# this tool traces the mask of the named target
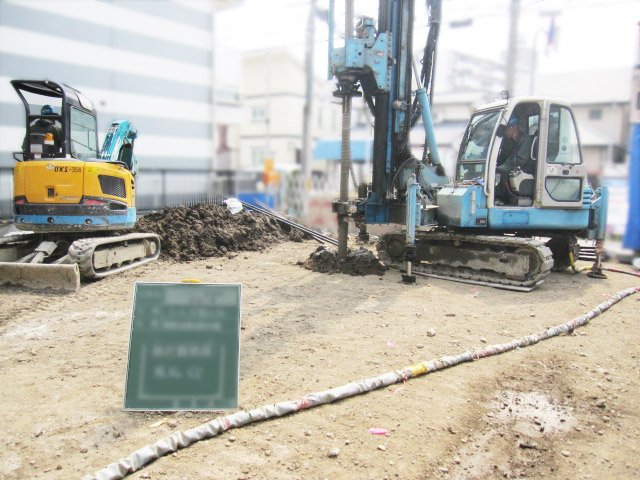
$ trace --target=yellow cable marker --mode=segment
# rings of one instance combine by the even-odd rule
[[[409,370],[412,372],[412,376],[418,376],[429,372],[429,370],[425,363],[421,363],[416,365],[405,367],[405,369]]]
[[[199,280],[197,279],[183,279],[182,278],[181,283],[203,283]]]

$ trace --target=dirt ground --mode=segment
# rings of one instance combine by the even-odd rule
[[[569,320],[595,307],[611,294],[640,283],[637,278],[611,273],[607,280],[593,280],[583,274],[553,273],[537,291],[521,293],[421,277],[414,286],[401,284],[399,272],[390,269],[382,275],[355,276],[314,272],[302,266],[319,244],[308,240],[300,243],[285,242],[267,249],[180,263],[167,258],[111,278],[85,285],[75,294],[32,292],[10,287],[0,288],[0,341],[0,479],[69,479],[91,474],[138,449],[176,432],[195,427],[219,415],[215,412],[146,413],[122,411],[134,281],[171,282],[190,277],[213,283],[243,284],[240,377],[240,407],[246,410],[367,378],[427,360],[517,338]],[[410,380],[409,382],[285,417],[232,430],[161,459],[129,477],[137,479],[413,479],[434,478],[469,479],[504,478],[617,479],[640,478],[640,332],[638,328],[640,294],[625,299],[572,335],[557,337],[537,345]],[[386,436],[369,433],[370,427],[387,429]],[[153,429],[152,424],[165,418],[171,421]]]

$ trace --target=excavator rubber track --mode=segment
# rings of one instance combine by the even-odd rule
[[[78,264],[81,277],[88,279],[100,279],[141,265],[158,259],[160,251],[160,240],[157,235],[149,233],[133,233],[118,236],[87,238],[77,240],[71,244],[68,254],[71,262]]]
[[[479,235],[434,231],[417,231],[416,236],[416,259],[412,264],[412,272],[417,274],[520,291],[530,291],[540,285],[549,274],[553,265],[552,251],[540,241],[529,238],[495,235]],[[401,269],[405,268],[405,256],[406,232],[396,231],[382,235],[378,244],[379,259],[389,266]]]

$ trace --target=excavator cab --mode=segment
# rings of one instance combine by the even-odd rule
[[[467,234],[516,235],[527,240],[519,246],[529,244],[529,237],[548,238],[546,245],[552,253],[554,269],[560,270],[568,267],[578,254],[577,238],[596,240],[596,251],[601,246],[606,234],[607,202],[608,194],[605,187],[594,191],[589,184],[580,148],[578,132],[571,107],[567,103],[551,98],[512,98],[480,107],[471,117],[461,144],[453,183],[445,186],[437,192],[438,224]],[[531,265],[546,265],[545,254],[541,254],[536,261],[529,259]],[[600,254],[596,263],[591,272],[599,270]],[[541,269],[533,278],[542,278],[545,269]]]
[[[578,133],[571,108],[568,104],[551,99],[519,99],[515,98],[481,107],[471,118],[461,144],[455,175],[455,182],[459,183],[475,181],[482,184],[488,208],[509,209],[515,207],[527,207],[547,209],[582,209],[584,192],[589,190],[585,167],[581,156]],[[533,222],[528,228],[547,227],[550,216],[541,217],[541,223]],[[498,220],[505,215],[494,215],[494,222],[489,221],[489,226],[499,228],[506,226]]]
[[[25,139],[22,146],[22,160],[26,161],[53,158],[64,158],[86,160],[98,157],[98,144],[96,115],[92,102],[80,92],[67,85],[47,80],[12,80],[11,84],[25,106],[26,118]],[[20,152],[16,152],[13,157],[19,160]]]
[[[77,90],[63,83],[46,80],[12,80],[11,84],[24,104],[26,116],[26,132],[21,152],[13,153],[17,161],[14,171],[14,221],[17,229],[38,232],[65,232],[69,233],[122,230],[133,228],[136,219],[135,198],[135,178],[137,167],[133,152],[133,146],[137,133],[128,121],[113,121],[107,132],[102,150],[98,150],[97,122],[96,113],[91,100]]]

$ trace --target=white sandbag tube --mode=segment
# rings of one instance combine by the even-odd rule
[[[183,432],[177,432],[151,445],[147,445],[115,463],[111,464],[92,475],[85,476],[82,480],[114,480],[121,479],[159,458],[183,448],[201,440],[211,438],[232,428],[238,428],[256,422],[282,416],[382,388],[414,377],[497,354],[532,345],[541,341],[564,333],[568,333],[590,321],[627,296],[640,292],[640,287],[632,287],[615,294],[607,301],[602,303],[589,312],[568,322],[531,335],[526,336],[508,343],[492,345],[482,349],[468,351],[456,356],[447,356],[410,366],[369,379],[362,380],[324,391],[310,394],[298,399],[260,407],[247,412],[242,411],[223,417],[219,417],[204,424]]]

